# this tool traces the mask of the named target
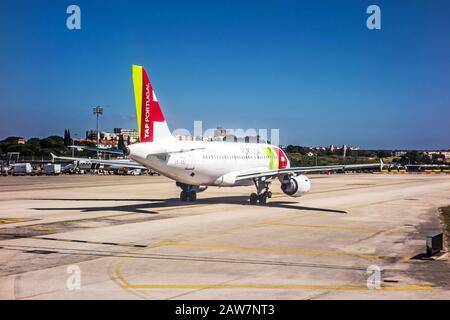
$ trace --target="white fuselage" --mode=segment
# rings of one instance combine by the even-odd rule
[[[278,169],[280,161],[277,152],[278,148],[269,144],[253,143],[213,142],[193,141],[180,141],[169,140],[156,142],[139,143],[128,146],[131,158],[144,166],[152,169],[176,181],[187,184],[194,185],[217,186],[227,186],[248,185],[253,181],[244,181],[236,182],[235,179],[238,174],[257,172]],[[282,157],[286,157],[284,167],[290,167],[289,161],[283,152]],[[179,150],[193,150],[179,152]]]

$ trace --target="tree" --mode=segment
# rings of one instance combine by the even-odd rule
[[[70,145],[71,145],[71,140],[70,131],[69,129],[65,129],[64,134],[64,144],[66,147]]]
[[[66,145],[70,145],[72,144],[72,140],[71,136],[70,131],[71,130],[67,129],[67,140],[68,144]]]
[[[40,140],[40,144],[41,148],[64,148],[64,140],[62,137],[56,136],[50,136],[46,138]]]
[[[25,146],[31,150],[32,150],[34,155],[39,155],[41,154],[40,139],[38,138],[31,138],[26,141]]]
[[[432,154],[432,159],[431,159],[433,164],[440,164],[444,162],[445,160],[445,156],[441,154]]]
[[[124,149],[125,147],[124,138],[123,140],[123,136],[121,133],[119,136],[118,147],[118,149]]]
[[[399,163],[403,165],[412,164],[428,164],[432,163],[430,157],[422,152],[419,152],[415,150],[411,151],[408,151],[406,154],[402,155],[400,159],[399,158]]]
[[[29,156],[35,155],[34,154],[33,150],[29,148],[25,145],[21,145],[18,144],[14,145],[10,145],[7,149],[6,151],[9,152],[18,152],[22,155]]]
[[[375,153],[377,153],[377,157],[380,158],[384,158],[392,156],[392,152],[388,150],[379,150]]]

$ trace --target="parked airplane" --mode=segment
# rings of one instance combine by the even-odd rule
[[[272,194],[269,188],[272,179],[278,179],[281,183],[281,190],[287,195],[293,197],[300,197],[311,189],[311,183],[304,173],[371,168],[376,168],[383,164],[334,165],[330,166],[300,167],[290,167],[290,162],[283,150],[276,146],[263,143],[243,143],[188,141],[179,141],[174,138],[169,129],[153,88],[145,70],[142,66],[132,65],[132,72],[138,128],[141,142],[130,145],[124,150],[124,154],[134,160],[136,166],[150,168],[171,179],[176,181],[177,186],[181,188],[180,200],[194,202],[197,198],[197,193],[206,190],[207,186],[227,187],[255,185],[257,191],[251,194],[249,199],[251,204],[265,204]],[[114,163],[118,165],[125,164],[124,161],[89,159],[90,161],[110,165]],[[60,159],[82,160],[80,158],[62,157],[54,157]],[[133,163],[127,162],[126,167],[132,167]]]

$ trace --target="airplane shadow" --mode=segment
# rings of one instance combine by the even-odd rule
[[[75,201],[96,202],[110,201],[121,202],[142,202],[122,205],[102,206],[79,207],[41,208],[32,208],[33,210],[52,211],[71,210],[85,212],[90,212],[113,211],[132,213],[155,214],[161,213],[157,211],[152,211],[162,208],[173,208],[199,205],[204,204],[222,204],[249,205],[247,196],[221,196],[219,197],[212,197],[203,199],[199,198],[195,203],[189,202],[180,202],[179,198],[170,198],[162,199],[158,198],[144,199],[116,198],[112,199],[104,198],[99,199],[83,198],[40,198],[32,200],[47,201],[66,201],[71,202]],[[346,211],[332,209],[298,206],[298,203],[293,201],[270,201],[270,198],[267,204],[262,207],[268,208],[280,208],[304,211],[328,212],[335,213],[346,214]]]

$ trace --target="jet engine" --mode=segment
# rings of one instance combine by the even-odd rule
[[[198,188],[195,188],[197,192],[201,192],[205,191],[208,187],[209,186],[205,186],[199,185],[201,186],[195,186]]]
[[[282,181],[281,188],[284,193],[292,197],[299,197],[306,193],[310,190],[311,186],[311,184],[310,179],[303,175],[300,175],[295,177],[291,177]]]

